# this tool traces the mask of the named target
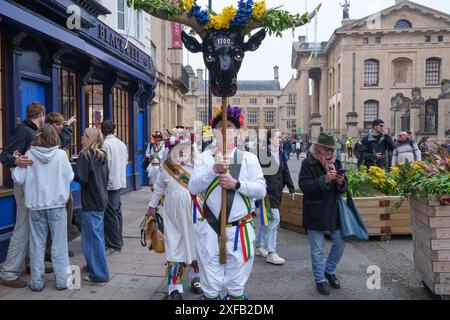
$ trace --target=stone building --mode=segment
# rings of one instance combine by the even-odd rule
[[[172,23],[158,19],[141,10],[132,10],[126,6],[127,0],[101,0],[99,1],[113,13],[102,18],[103,22],[120,33],[125,36],[129,33],[129,41],[144,51],[151,55],[157,74],[158,81],[155,90],[155,95],[149,106],[150,110],[150,119],[148,119],[148,127],[152,130],[158,130],[163,131],[183,124],[186,111],[184,104],[184,93],[187,92],[189,84],[188,75],[183,66],[183,49],[176,49],[172,48]],[[130,28],[128,28],[128,21],[130,21]]]
[[[442,79],[450,79],[450,15],[407,0],[396,0],[394,5],[372,15],[361,19],[343,19],[341,27],[335,30],[329,41],[315,44],[306,42],[304,37],[299,37],[299,41],[293,43],[292,67],[298,71],[297,104],[304,105],[309,94],[310,80],[312,84],[312,110],[300,108],[296,116],[298,126],[302,127],[304,132],[316,137],[321,130],[334,132],[339,136],[349,136],[356,137],[367,132],[373,119],[380,118],[384,119],[387,129],[393,134],[403,130],[411,131],[415,139],[425,135],[433,139],[443,139],[450,129],[448,109],[438,107],[439,103],[443,106],[445,101],[437,99],[441,92]],[[311,51],[316,49],[318,55],[309,60]]]

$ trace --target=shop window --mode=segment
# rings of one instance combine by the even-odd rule
[[[113,97],[114,95],[113,104],[113,120],[116,125],[116,129],[117,137],[127,145],[129,151],[131,152],[130,137],[130,111],[129,104],[130,104],[128,92],[119,87],[115,87]]]
[[[61,112],[66,120],[67,120],[74,116],[77,121],[79,121],[78,108],[77,109],[78,103],[77,80],[75,73],[69,70],[62,68],[60,71],[60,80]],[[74,131],[72,143],[69,147],[69,156],[76,154],[80,151],[78,141],[79,136],[78,127],[75,123],[73,126]]]
[[[36,40],[29,36],[23,42],[22,46],[21,67],[23,71],[36,74],[44,75],[48,75],[49,67],[45,57],[45,53],[44,53],[40,44]]]
[[[85,93],[87,113],[87,127],[93,127],[100,128],[101,123],[103,120],[104,111],[103,110],[103,85],[97,84],[86,85]]]
[[[372,123],[374,120],[379,118],[379,102],[375,100],[369,100],[365,102],[364,103],[364,128],[372,128]]]

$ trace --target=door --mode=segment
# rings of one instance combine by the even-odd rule
[[[21,112],[22,119],[26,119],[26,109],[27,105],[33,102],[39,102],[45,106],[46,105],[45,94],[45,85],[41,83],[26,80],[22,80],[21,89],[22,89],[21,93],[22,105],[22,114]]]
[[[139,110],[138,115],[138,148],[137,152],[138,156],[139,175],[140,177],[138,182],[140,186],[144,184],[144,171],[142,165],[143,158],[144,154],[144,125],[143,121],[144,117],[144,114],[142,110]]]

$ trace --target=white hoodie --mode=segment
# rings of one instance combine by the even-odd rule
[[[32,147],[27,151],[26,156],[33,161],[32,165],[26,168],[16,167],[13,172],[13,178],[16,183],[24,186],[25,205],[28,210],[33,211],[59,208],[65,206],[69,198],[70,188],[70,184],[74,177],[74,174],[66,153],[56,146],[52,148]]]

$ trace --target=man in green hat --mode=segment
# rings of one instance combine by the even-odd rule
[[[346,182],[341,162],[336,159],[336,150],[341,147],[336,143],[334,135],[330,133],[321,133],[317,141],[313,142],[310,152],[307,158],[303,161],[299,177],[299,186],[304,195],[303,200],[303,223],[304,227],[307,231],[310,242],[313,274],[316,282],[316,286],[319,293],[325,295],[329,295],[330,291],[329,286],[335,289],[340,289],[340,283],[335,274],[337,266],[344,253],[345,243],[341,236],[339,219],[338,204],[339,195],[346,190]],[[325,263],[323,259],[324,243],[324,234],[327,230],[330,232],[333,242],[329,255]]]

